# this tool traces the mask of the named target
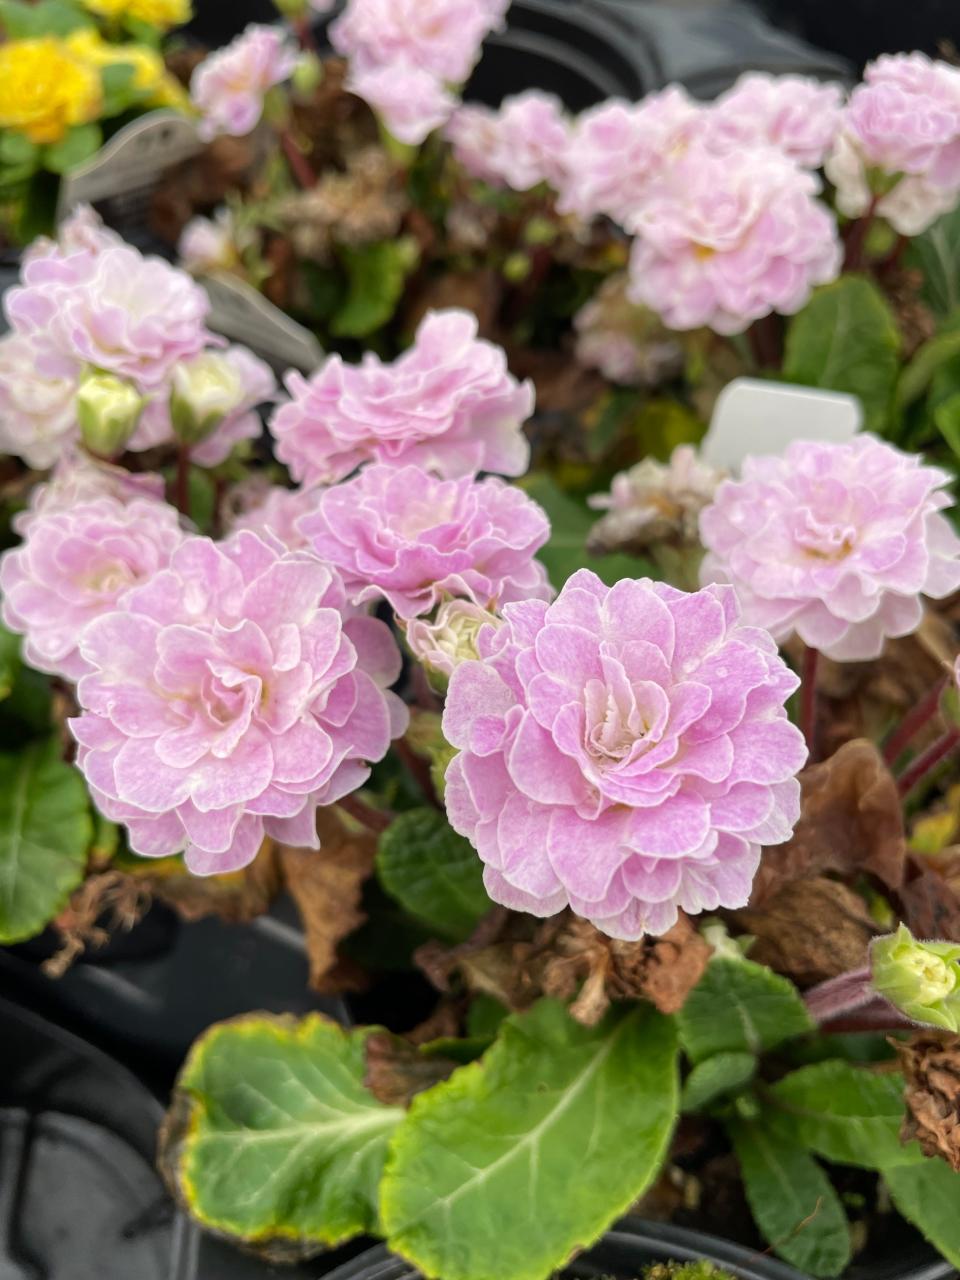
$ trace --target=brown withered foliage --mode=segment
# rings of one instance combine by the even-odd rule
[[[59,979],[86,950],[101,948],[115,931],[131,929],[142,917],[151,902],[151,890],[118,870],[106,870],[89,876],[73,895],[68,906],[52,923],[60,942],[57,952],[43,963],[43,971],[50,977]]]
[[[367,919],[360,907],[363,885],[373,872],[377,838],[370,832],[350,830],[332,808],[318,810],[318,829],[321,845],[320,851],[277,846],[277,856],[282,883],[297,905],[305,933],[310,971],[310,985],[321,994],[361,988],[364,983],[359,969],[338,957],[339,944]]]
[[[195,921],[213,915],[229,923],[246,923],[265,913],[281,887],[275,849],[271,841],[266,840],[254,861],[239,872],[219,876],[197,877],[191,874],[179,860],[166,860],[155,866],[147,862],[130,877],[148,889],[152,896],[172,906],[184,920]]]
[[[365,1045],[366,1065],[364,1083],[379,1101],[386,1105],[406,1107],[417,1094],[447,1079],[458,1064],[451,1059],[427,1054],[405,1038],[386,1032],[378,1032],[368,1038]]]
[[[761,909],[746,908],[730,915],[739,928],[757,938],[750,952],[751,959],[789,977],[802,987],[808,987],[865,965],[869,940],[880,932],[860,895],[843,883],[819,876],[784,885]]]
[[[906,865],[905,881],[898,897],[904,920],[916,936],[960,942],[960,881],[956,859],[927,859],[911,855]]]
[[[960,1036],[932,1031],[915,1033],[906,1043],[895,1043],[906,1081],[905,1097],[908,1111],[901,1130],[901,1138],[906,1143],[916,1138],[927,1156],[944,1159],[956,1172],[960,1173]]]
[[[452,975],[457,973],[469,990],[491,995],[512,1010],[523,1010],[545,995],[571,1002],[570,1014],[586,1026],[598,1023],[614,999],[648,999],[664,1014],[678,1011],[703,973],[712,951],[684,915],[666,935],[630,943],[607,937],[587,922],[567,912],[538,924],[523,917],[509,917],[496,940],[480,946],[467,945],[447,952],[433,945],[418,952],[418,962],[441,989],[448,989]]]
[[[750,909],[765,908],[787,883],[831,872],[845,878],[868,872],[888,890],[898,892],[904,880],[906,849],[902,805],[894,780],[875,744],[861,738],[847,743],[825,762],[807,768],[800,776],[802,791],[802,814],[790,842],[765,850],[750,900]]]

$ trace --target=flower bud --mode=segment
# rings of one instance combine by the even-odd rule
[[[500,626],[500,620],[496,615],[469,601],[452,598],[441,605],[433,621],[420,618],[412,619],[407,628],[407,643],[414,656],[432,673],[448,678],[461,662],[479,658],[476,641],[480,630],[485,625]]]
[[[871,947],[871,975],[874,989],[907,1016],[919,1024],[934,1026],[954,1032],[960,1031],[960,945],[947,942],[923,942],[915,940],[907,927],[902,923],[896,933],[875,940]]]
[[[77,391],[76,410],[83,443],[90,452],[102,458],[111,458],[121,453],[136,428],[145,405],[146,400],[131,383],[115,375],[90,369],[84,376]]]
[[[191,446],[199,444],[215,430],[223,420],[239,407],[244,397],[244,386],[240,376],[225,356],[217,352],[205,352],[200,355],[177,366],[173,372],[170,399],[170,412],[174,433],[182,443]]]
[[[324,79],[324,70],[322,61],[317,55],[311,52],[305,52],[301,56],[293,72],[292,83],[295,91],[304,98],[309,97],[314,94]]]

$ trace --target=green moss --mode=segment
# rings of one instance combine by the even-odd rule
[[[657,1264],[645,1270],[643,1280],[734,1280],[728,1272],[723,1271],[707,1260],[699,1260],[694,1262]]]

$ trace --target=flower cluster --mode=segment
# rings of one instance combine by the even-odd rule
[[[209,139],[221,134],[243,136],[251,132],[261,120],[266,92],[291,77],[299,56],[281,27],[251,24],[225,48],[209,56],[196,68],[191,81],[191,97],[202,118],[200,126],[201,136]]]
[[[712,586],[692,595],[646,580],[625,580],[608,589],[589,570],[572,576],[552,606],[530,600],[505,607],[502,627],[481,629],[476,639],[480,660],[461,662],[451,677],[443,724],[445,736],[459,751],[446,774],[446,805],[451,824],[474,844],[485,865],[484,878],[489,896],[506,906],[546,917],[568,906],[614,937],[629,939],[666,932],[676,921],[679,909],[693,912],[745,905],[763,846],[787,840],[799,815],[799,786],[795,776],[807,756],[801,734],[787,719],[783,704],[798,684],[766,632],[743,625],[732,589]]]
[[[960,588],[960,541],[942,512],[952,501],[944,489],[950,476],[866,433],[841,446],[796,440],[781,457],[748,457],[739,480],[726,480],[700,518],[701,537],[709,552],[703,564],[703,580],[732,582],[748,622],[767,629],[779,642],[795,634],[808,645],[839,661],[878,658],[886,638],[906,635],[917,629],[922,617],[921,594],[941,599]]]
[[[689,545],[697,540],[700,512],[713,501],[722,474],[700,459],[695,449],[690,446],[677,446],[666,466],[648,457],[615,476],[609,494],[593,495],[589,500],[590,507],[607,513],[591,531],[590,545],[598,551],[627,547],[635,549],[665,541]]]
[[[333,355],[309,381],[294,371],[286,377],[291,399],[274,414],[269,428],[277,442],[276,452],[298,482],[310,485],[334,483],[369,461],[398,466],[415,464],[451,478],[483,471],[520,476],[527,468],[530,452],[521,427],[533,410],[533,384],[519,383],[509,374],[503,350],[477,337],[477,320],[471,313],[455,309],[429,313],[418,328],[413,346],[390,366],[369,352],[359,365],[349,365]]]
[[[335,49],[351,61],[347,87],[370,103],[393,136],[407,144],[417,144],[448,119],[457,102],[448,87],[463,85],[477,59],[483,38],[501,24],[510,0],[349,0],[344,13],[330,26],[329,35]]]
[[[864,82],[852,92],[835,149],[826,162],[826,173],[836,187],[838,207],[847,214],[858,218],[873,206],[903,235],[917,235],[960,200],[960,69],[915,53],[882,57],[865,68]]]
[[[80,432],[81,418],[77,405],[87,381],[94,372],[100,382],[83,435],[94,452],[115,453],[125,445],[141,450],[170,440],[177,428],[171,411],[179,395],[205,427],[184,441],[193,447],[193,460],[208,466],[223,460],[237,441],[260,433],[259,420],[250,410],[272,397],[277,384],[268,366],[241,347],[222,352],[205,325],[209,304],[206,294],[187,274],[156,257],[145,256],[102,227],[89,209],[82,208],[63,226],[58,242],[42,241],[24,258],[20,285],[4,295],[4,307],[12,332],[0,340],[0,410],[0,446],[38,468],[51,466]],[[116,428],[119,404],[128,405],[129,421]]]
[[[299,525],[315,554],[335,566],[343,576],[350,600],[357,605],[383,597],[404,621],[430,612],[447,595],[465,598],[490,610],[511,601],[550,598],[544,569],[533,557],[549,536],[549,521],[540,507],[518,489],[496,478],[440,480],[416,466],[392,467],[376,464],[364,468],[355,478],[321,492],[315,513],[302,518]]]
[[[388,688],[399,673],[399,652],[384,625],[368,617],[343,618],[344,589],[335,570],[245,530],[220,545],[196,536],[183,541],[166,567],[124,597],[122,610],[100,614],[82,633],[79,652],[87,669],[76,690],[83,713],[70,724],[79,744],[78,760],[102,813],[127,825],[133,849],[149,857],[184,852],[187,864],[197,875],[236,870],[254,859],[266,834],[302,847],[317,848],[315,811],[358,788],[405,724],[406,710]]]
[[[103,100],[101,78],[96,69],[70,52],[62,42],[51,36],[0,43],[0,128],[22,133],[30,142],[40,145],[58,142],[71,127],[88,123],[99,117]]]
[[[553,95],[531,90],[505,99],[498,110],[474,105],[461,106],[449,123],[445,132],[458,162],[473,176],[496,185],[505,185],[517,191],[525,191],[546,182],[558,190],[565,183],[570,143],[570,129],[561,102]]]
[[[148,24],[162,30],[187,23],[193,15],[190,0],[82,0],[83,6],[93,14],[113,21],[130,19]]]

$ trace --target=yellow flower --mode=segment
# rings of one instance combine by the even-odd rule
[[[184,107],[188,101],[188,95],[176,79],[168,73],[161,55],[146,45],[132,43],[114,44],[107,42],[92,28],[77,30],[67,37],[65,43],[74,55],[98,70],[113,65],[132,66],[134,73],[132,88],[145,97],[145,105]]]
[[[164,29],[185,23],[191,19],[192,13],[190,0],[83,0],[85,8],[103,18],[116,21],[127,18],[132,18],[149,24],[159,29]]]
[[[0,129],[11,129],[22,133],[35,144],[44,145],[59,141],[70,128],[97,119],[101,108],[102,92],[100,76],[95,69],[73,56],[62,42],[51,37],[13,41],[0,45]]]

